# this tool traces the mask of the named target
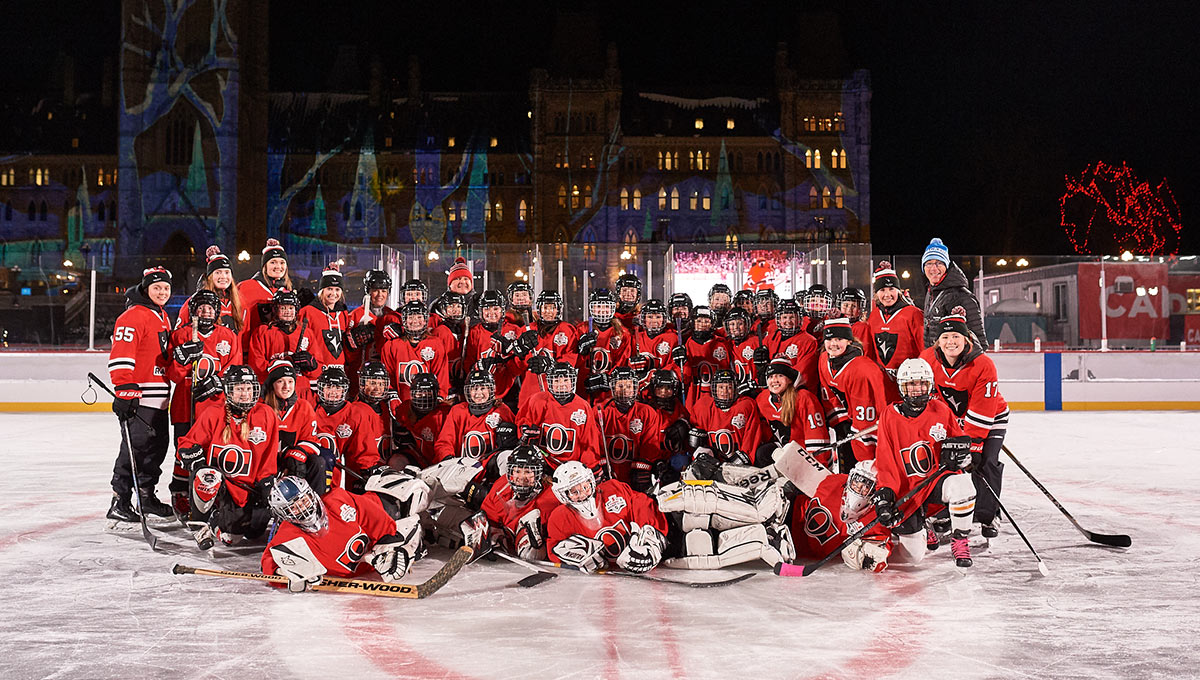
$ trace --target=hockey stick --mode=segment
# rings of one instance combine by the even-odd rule
[[[89,372],[87,375],[90,380],[100,387],[115,400],[116,396],[112,389],[107,386],[107,384],[93,373]],[[134,416],[146,427],[150,436],[153,437],[155,433],[153,426],[143,418],[140,413],[135,412]]]
[[[1002,449],[1018,467],[1030,480],[1058,509],[1071,523],[1081,533],[1091,542],[1114,547],[1131,547],[1131,537],[1124,534],[1106,534],[1094,532],[1085,529],[1015,456],[1006,445],[1002,445]]]
[[[326,577],[318,584],[308,587],[316,591],[351,593],[408,599],[424,599],[441,589],[470,560],[472,549],[465,546],[458,549],[446,563],[432,576],[424,582],[415,585],[390,583],[375,581]],[[288,579],[282,576],[250,572],[219,570],[191,567],[175,563],[172,569],[173,574],[191,574],[250,580],[287,585]]]
[[[158,551],[157,540],[149,530],[143,506],[141,490],[137,480],[138,471],[131,438],[128,431],[127,421],[122,419],[120,423],[124,443],[129,452],[132,484],[134,492],[138,500],[138,515],[143,535],[146,541],[153,551]]]
[[[1011,514],[999,499],[999,496],[995,492],[987,481],[981,475],[977,478],[984,483],[988,490],[995,497],[998,506],[1007,518],[1023,541],[1033,554],[1037,562],[1039,572],[1044,576],[1049,576],[1048,569],[1044,562],[1032,545],[1024,533],[1019,527]]]
[[[756,575],[752,572],[715,581],[695,582],[653,575],[646,573],[636,573],[618,570],[602,569],[592,572],[586,572],[576,567],[558,562],[550,562],[536,561],[532,564],[591,574],[620,576],[648,581],[687,586],[693,588],[706,588],[723,587],[744,581]]]
[[[856,540],[860,539],[868,531],[880,523],[879,518],[877,517],[849,536],[841,544],[819,561],[802,566],[781,562],[774,567],[774,572],[781,576],[808,576],[840,554],[847,547]],[[936,481],[947,468],[943,465],[938,467],[933,474],[923,480],[907,493],[894,503],[899,508],[921,491]]]
[[[544,570],[532,563],[497,550],[493,550],[491,553],[513,563],[535,572],[529,576],[523,578],[517,582],[519,586],[527,588],[533,587],[541,583],[558,577],[557,573]]]

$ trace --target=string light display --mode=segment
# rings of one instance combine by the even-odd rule
[[[1060,199],[1061,224],[1077,254],[1109,254],[1114,244],[1117,252],[1128,250],[1138,254],[1153,255],[1176,254],[1182,225],[1177,204],[1164,178],[1155,188],[1137,177],[1125,163],[1115,167],[1100,161],[1086,168],[1078,177],[1065,176],[1066,191]]]

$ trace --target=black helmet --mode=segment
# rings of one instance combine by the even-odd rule
[[[858,304],[860,314],[867,309],[867,297],[865,293],[862,289],[854,287],[848,287],[840,291],[837,297],[838,306],[845,302],[854,302]]]
[[[728,312],[723,321],[723,326],[727,335],[732,342],[736,344],[742,342],[749,335],[750,318],[746,311],[739,307],[735,307]],[[740,321],[740,326],[731,327],[731,322]]]
[[[736,378],[732,370],[728,369],[717,369],[712,375],[710,385],[714,402],[718,408],[725,410],[730,409],[737,399],[736,386]],[[730,387],[730,397],[724,398],[718,398],[716,388],[718,384],[728,384]]]
[[[428,304],[428,288],[424,282],[416,279],[411,279],[403,283],[400,303],[403,305],[410,301],[408,294],[411,292],[419,294],[419,302],[424,306]]]
[[[834,298],[832,293],[824,284],[813,284],[805,294],[803,300],[805,314],[813,319],[823,320],[829,317],[834,311]]]
[[[685,318],[691,318],[693,306],[692,298],[686,293],[673,293],[669,299],[668,308],[673,318],[681,315],[675,314],[676,309],[686,309],[688,314],[682,315]]]
[[[440,394],[440,388],[436,376],[427,372],[422,372],[414,376],[410,384],[410,401],[415,412],[422,415],[429,413],[437,406]]]
[[[754,293],[749,290],[744,289],[737,291],[733,297],[733,306],[740,308],[748,312],[752,311],[754,300]],[[747,309],[748,306],[752,309]]]
[[[712,286],[708,294],[709,307],[713,307],[713,299],[716,294],[723,294],[729,297],[732,302],[733,293],[731,289],[727,284],[721,283],[717,283]]]
[[[538,314],[539,328],[540,332],[547,332],[553,327],[557,325],[562,319],[563,300],[561,294],[555,290],[543,290],[537,297],[535,306],[535,310]],[[548,318],[542,309],[546,305],[552,305],[556,308],[553,316]]]
[[[292,324],[296,323],[301,305],[300,299],[297,293],[293,291],[285,289],[280,289],[272,296],[272,314],[275,321],[285,324]],[[293,317],[289,320],[285,320],[281,318],[280,307],[292,307],[294,311]]]
[[[498,329],[503,318],[503,314],[507,304],[504,294],[497,290],[493,289],[489,289],[482,292],[479,297],[477,307],[482,323],[487,330],[494,332]],[[486,308],[498,308],[500,315],[496,322],[487,322],[484,318],[483,313]]]
[[[542,480],[545,470],[545,459],[543,455],[536,447],[529,445],[520,445],[513,450],[507,460],[505,474],[509,485],[513,492],[514,498],[521,501],[526,501],[537,495],[542,489]],[[535,483],[531,485],[525,485],[519,484],[515,481],[512,473],[518,469],[529,469],[533,471]]]
[[[621,366],[612,370],[609,377],[609,383],[613,402],[622,413],[626,413],[633,405],[637,397],[637,379],[633,370],[627,366]],[[631,383],[632,389],[628,394],[617,395],[617,383],[627,381]]]
[[[489,412],[495,406],[495,381],[490,372],[477,369],[472,371],[466,376],[463,389],[464,397],[470,413],[475,416],[481,416]],[[482,402],[476,403],[472,398],[472,387],[482,386],[487,388],[487,395]]]
[[[656,298],[650,298],[643,306],[641,312],[641,323],[648,334],[652,337],[658,334],[665,326],[667,319],[667,310],[662,301]],[[647,318],[652,315],[658,315],[663,318],[652,328]]]
[[[379,403],[386,392],[391,388],[390,377],[384,365],[378,361],[369,361],[364,363],[359,372],[359,395],[362,400],[368,403],[373,404]],[[376,395],[368,393],[367,380],[380,380],[384,381],[384,387],[382,393]]]
[[[567,404],[575,395],[577,372],[574,366],[565,362],[558,362],[546,372],[547,391],[561,404]],[[556,389],[557,379],[569,379],[569,387],[560,387]]]
[[[371,291],[385,289],[390,291],[392,287],[392,278],[385,270],[372,269],[365,274],[363,284],[364,292],[369,295]]]
[[[241,416],[245,415],[257,402],[261,393],[261,386],[254,372],[249,366],[240,364],[228,366],[222,380],[226,397],[226,406],[234,415]],[[234,388],[239,385],[249,385],[253,386],[251,398],[243,400],[234,399],[235,392]]]
[[[618,301],[611,291],[604,288],[600,288],[593,291],[589,296],[589,311],[590,315],[598,324],[605,325],[611,322],[617,310]]]
[[[339,367],[332,366],[324,368],[316,381],[318,401],[326,408],[327,412],[338,411],[345,402],[350,385],[349,380],[343,369]],[[326,389],[342,387],[342,394],[337,398],[331,398]]]
[[[636,275],[629,273],[619,275],[616,280],[614,286],[618,303],[623,312],[627,312],[635,308],[641,300],[643,287],[640,279]],[[635,290],[636,294],[633,301],[629,302],[624,300],[621,295],[621,291],[626,288],[631,288]]]
[[[509,302],[513,308],[524,313],[530,309],[529,303],[519,306],[514,301],[514,293],[519,292],[526,292],[529,296],[530,303],[532,303],[533,299],[532,287],[527,281],[516,281],[509,284],[507,288],[507,295]]]
[[[429,316],[423,304],[413,301],[404,304],[401,309],[401,319],[405,334],[411,339],[419,340],[425,336],[428,331]],[[420,325],[416,329],[410,328],[410,319],[420,318]],[[415,327],[419,324],[411,324]]]
[[[451,291],[446,291],[440,299],[439,306],[439,312],[443,318],[449,321],[454,322],[462,321],[465,316],[466,304],[466,298],[463,294]],[[451,313],[451,305],[458,305],[457,313]]]
[[[800,318],[802,313],[798,305],[794,299],[786,299],[779,301],[776,307],[775,317],[778,329],[783,339],[790,338],[800,330]],[[785,327],[781,320],[784,315],[793,315],[794,319],[790,327]]]
[[[668,411],[674,409],[678,403],[678,398],[681,392],[681,384],[678,377],[673,371],[666,369],[659,369],[654,372],[651,382],[651,403],[655,408]],[[672,389],[672,395],[668,397],[659,396],[658,390],[665,387]]]
[[[188,302],[188,310],[193,323],[199,332],[207,334],[212,330],[220,313],[221,305],[220,297],[213,291],[205,289],[198,289],[191,297]],[[213,309],[212,317],[202,317],[198,310],[205,305]]]

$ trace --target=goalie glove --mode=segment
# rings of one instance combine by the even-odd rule
[[[421,542],[419,519],[415,516],[396,521],[397,533],[383,537],[376,543],[368,557],[369,562],[385,582],[393,582],[402,579],[406,574],[413,561],[417,558]]]
[[[606,561],[603,555],[604,546],[601,541],[578,534],[573,534],[556,544],[553,550],[554,557],[564,565],[588,573],[593,573],[605,567]]]
[[[853,569],[867,570],[877,573],[884,571],[888,565],[887,560],[891,552],[885,543],[871,540],[857,539],[841,551],[841,555],[845,564]]]
[[[288,587],[291,592],[304,592],[309,586],[319,584],[327,570],[314,554],[303,537],[297,537],[268,549],[276,566],[276,574],[288,578]]]
[[[629,543],[616,559],[617,566],[632,573],[644,573],[654,568],[661,561],[663,550],[665,546],[665,537],[654,527],[650,525],[634,525],[634,529],[631,533]]]

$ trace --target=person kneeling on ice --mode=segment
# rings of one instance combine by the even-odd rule
[[[649,496],[633,491],[626,483],[610,479],[597,484],[594,473],[579,461],[568,461],[554,471],[552,490],[562,504],[551,513],[548,524],[547,548],[550,556],[564,565],[590,573],[609,567],[610,563],[617,568],[634,573],[644,573],[654,568],[661,561],[665,544],[666,520]]]
[[[302,477],[281,477],[269,494],[270,510],[280,523],[261,558],[262,573],[287,577],[291,592],[304,592],[309,586],[319,584],[323,577],[352,577],[367,564],[373,567],[385,582],[397,581],[405,576],[411,564],[423,555],[420,526],[415,511],[397,520],[395,508],[387,509],[388,498],[374,493],[355,495],[341,488],[333,488],[323,497],[319,496]]]
[[[657,495],[658,508],[665,513],[672,513],[672,523],[678,517],[682,545],[675,551],[680,555],[665,560],[666,567],[689,569],[717,569],[761,558],[772,567],[782,561],[790,561],[796,557],[791,532],[786,523],[788,501],[783,492],[787,479],[776,479],[756,468],[718,463],[709,450],[702,448],[696,451],[694,463],[684,472],[684,479],[661,489]],[[746,482],[746,487],[730,483],[734,472]],[[753,479],[744,478],[747,471],[753,475]]]
[[[482,504],[482,509],[489,522],[489,531],[493,544],[500,546],[508,553],[524,559],[546,559],[546,524],[552,512],[559,504],[548,480],[544,477],[545,465],[544,454],[533,445],[520,445],[500,461],[501,476],[492,486]]]
[[[260,386],[250,366],[235,365],[228,368],[223,379],[225,394],[224,408],[209,408],[200,413],[194,425],[179,441],[179,460],[189,475],[188,485],[191,494],[188,526],[201,550],[210,549],[217,538],[230,545],[238,534],[251,538],[261,536],[271,517],[266,505],[267,495],[276,472],[280,453],[277,418],[270,407],[259,401]],[[302,450],[297,450],[296,455],[308,455]]]
[[[975,507],[975,489],[970,475],[962,473],[972,464],[971,437],[964,435],[954,414],[944,402],[932,399],[934,387],[934,371],[923,358],[906,359],[897,370],[897,381],[903,400],[885,408],[880,415],[875,463],[878,488],[873,492],[872,501],[880,522],[898,536],[899,545],[914,562],[921,551],[918,538],[907,538],[924,532],[928,549],[935,549],[938,542],[931,529],[925,529],[924,506],[926,502],[944,503],[949,507],[952,532],[951,550],[959,567],[972,566],[968,541]],[[896,501],[933,474],[939,479],[898,508]]]

